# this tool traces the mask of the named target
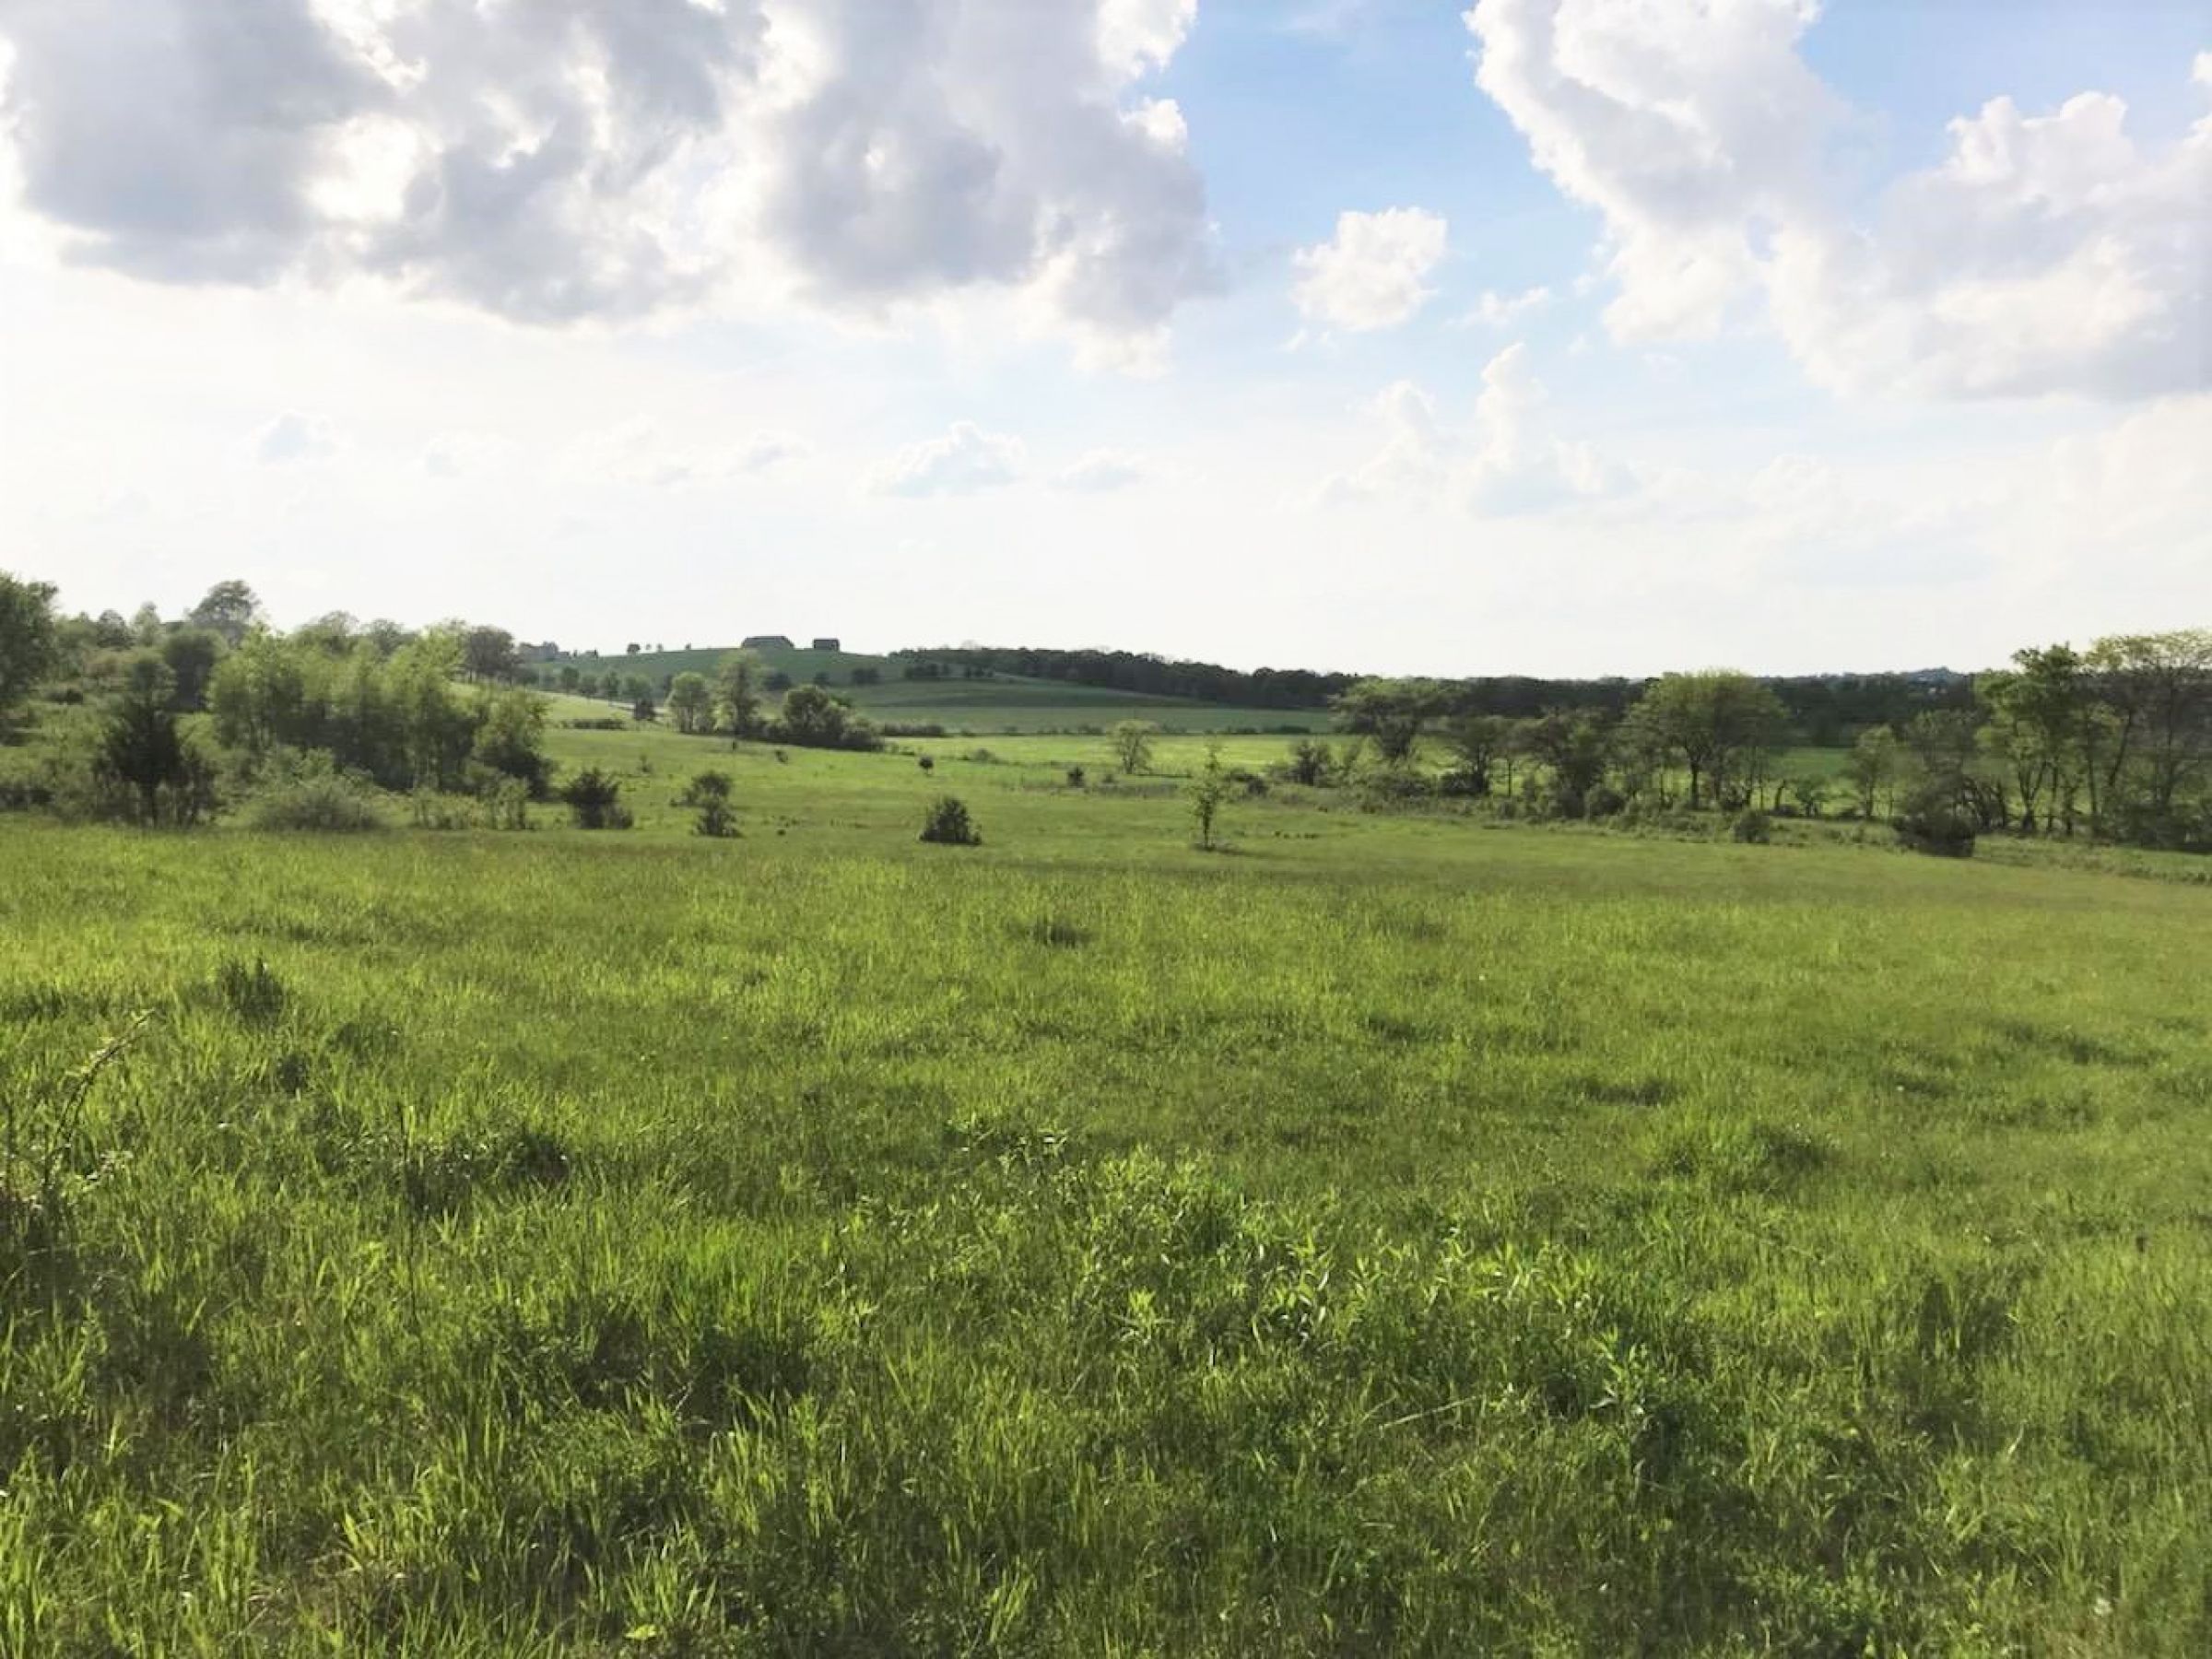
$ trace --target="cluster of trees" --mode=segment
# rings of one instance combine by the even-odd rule
[[[1065,681],[1132,692],[1262,708],[1322,710],[1369,680],[1348,674],[1262,668],[1247,673],[1214,665],[1125,652],[969,647],[905,653],[908,678],[983,677],[995,674]],[[1923,712],[1972,707],[1972,677],[1933,668],[1916,673],[1791,677],[1762,680],[1806,742],[1822,747],[1841,747],[1867,725],[1902,725]],[[1525,720],[1559,712],[1587,712],[1618,721],[1641,699],[1652,682],[1621,677],[1579,680],[1513,676],[1450,681],[1452,706],[1458,712]]]
[[[418,632],[333,612],[284,635],[268,629],[253,591],[241,581],[218,583],[182,618],[165,620],[150,604],[127,619],[112,610],[96,617],[56,617],[53,588],[0,576],[0,719],[41,684],[56,686],[62,701],[96,700],[100,719],[78,730],[78,751],[61,756],[61,772],[77,778],[88,811],[147,823],[189,823],[212,810],[222,780],[248,785],[304,761],[389,789],[488,792],[503,784],[543,797],[552,771],[542,751],[543,702],[516,685],[522,668],[513,637],[501,629],[451,623]]]
[[[2102,638],[2085,651],[2064,645],[2019,651],[2007,669],[1974,677],[1962,703],[1945,691],[1897,721],[1870,722],[1856,729],[1838,778],[1783,774],[1775,764],[1782,748],[1830,735],[1826,724],[1801,722],[1771,682],[1728,671],[1663,676],[1621,706],[1556,707],[1519,719],[1491,712],[1490,682],[1371,678],[1350,686],[1333,701],[1336,721],[1385,773],[1409,773],[1419,745],[1441,744],[1447,761],[1436,786],[1472,796],[1505,793],[1569,817],[1602,816],[1634,806],[1782,810],[1818,816],[1842,788],[1853,817],[1894,816],[1914,839],[1951,846],[1984,831],[2088,836],[2169,848],[2212,848],[2212,629]],[[1324,782],[1346,760],[1311,741],[1295,747],[1287,771],[1300,782]]]
[[[1318,709],[1356,682],[1359,676],[1265,668],[1247,673],[1211,664],[1170,660],[1153,654],[1124,652],[965,646],[900,653],[909,660],[905,676],[910,678],[987,677],[996,674],[1061,681],[1155,696],[1183,698],[1254,707],[1291,709]]]

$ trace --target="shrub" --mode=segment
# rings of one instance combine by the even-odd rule
[[[1747,808],[1736,816],[1731,824],[1731,837],[1735,842],[1748,844],[1769,844],[1771,841],[1771,820],[1767,813],[1757,808]]]
[[[738,833],[735,813],[730,804],[733,786],[731,778],[718,771],[709,771],[696,775],[677,804],[695,809],[694,834],[717,839],[735,838]]]
[[[925,773],[934,772],[935,765],[934,758],[928,755],[924,755],[918,759],[919,769]]]
[[[265,830],[331,833],[362,833],[388,829],[388,820],[375,800],[359,786],[337,775],[302,779],[260,795],[252,805],[248,818],[254,828]]]
[[[963,803],[956,797],[946,795],[935,800],[927,808],[920,841],[936,844],[975,846],[982,844],[982,838]]]
[[[629,829],[634,821],[631,813],[619,803],[620,782],[593,767],[578,774],[561,790],[561,798],[570,808],[575,827],[588,830]]]
[[[1974,854],[1978,830],[1973,821],[1959,806],[1955,800],[1941,792],[1923,789],[1908,798],[1892,824],[1900,843],[1912,851],[1935,856],[1969,858]]]
[[[456,798],[444,795],[425,786],[415,791],[409,800],[413,824],[418,829],[440,831],[465,830],[473,826],[473,816],[467,804]]]
[[[491,785],[484,791],[483,797],[491,828],[506,831],[527,831],[531,827],[528,812],[532,791],[528,782],[519,778],[508,778]]]
[[[1084,788],[1087,781],[1086,768],[1079,764],[1066,768],[1065,782],[1070,788],[1078,789]]]

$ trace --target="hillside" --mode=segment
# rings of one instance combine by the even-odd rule
[[[1250,707],[994,673],[983,677],[911,680],[904,677],[911,659],[853,653],[769,648],[753,652],[770,671],[787,675],[797,685],[826,674],[832,688],[878,722],[943,725],[951,731],[982,734],[1064,730],[1106,725],[1129,718],[1149,720],[1171,731],[1319,731],[1330,724],[1324,711]],[[676,675],[694,671],[712,677],[734,646],[719,646],[620,655],[567,654],[534,665],[542,677],[573,666],[582,675],[641,674],[660,690]],[[854,685],[853,677],[860,670],[874,670],[879,683]]]

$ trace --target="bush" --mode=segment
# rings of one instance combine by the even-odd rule
[[[977,846],[982,844],[982,838],[963,803],[956,797],[946,795],[933,802],[927,809],[920,839],[924,842],[950,845]]]
[[[331,833],[359,833],[385,830],[390,823],[375,800],[359,786],[334,775],[300,780],[260,795],[251,806],[248,818],[253,827],[262,830]]]
[[[926,774],[934,772],[935,763],[934,758],[928,755],[920,756],[917,763],[920,770]]]
[[[1074,765],[1066,769],[1065,781],[1069,788],[1081,789],[1085,787],[1087,780],[1087,770],[1081,765]]]
[[[730,805],[733,784],[728,775],[709,770],[697,775],[677,804],[695,809],[694,834],[709,838],[728,839],[738,836],[735,812]]]
[[[571,810],[575,827],[584,830],[629,830],[634,821],[631,813],[619,804],[620,782],[593,767],[580,773],[561,790],[561,798]]]
[[[1736,843],[1768,845],[1771,841],[1771,820],[1767,813],[1757,808],[1747,808],[1737,815],[1731,824],[1731,837]]]
[[[1950,797],[1936,792],[1924,790],[1908,798],[1892,824],[1900,844],[1913,851],[1933,856],[1965,858],[1974,855],[1978,832],[1976,825]]]
[[[531,827],[528,809],[532,795],[530,784],[521,778],[506,778],[488,786],[482,794],[490,825],[493,829],[507,831],[527,831]]]

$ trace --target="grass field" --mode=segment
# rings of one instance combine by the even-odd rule
[[[2212,890],[2074,869],[1953,864],[1841,844],[1728,846],[1359,813],[1287,790],[1230,808],[1230,854],[1200,855],[1165,783],[1066,788],[1065,764],[1107,765],[1095,738],[929,745],[938,764],[564,729],[557,752],[625,773],[636,832],[141,835],[0,819],[0,1065],[8,1157],[0,1242],[0,1653],[880,1653],[2201,1654],[2212,1640]],[[673,795],[705,764],[735,776],[743,840],[691,839]],[[917,845],[922,803],[950,788],[976,809],[982,849]],[[130,1046],[79,1088],[71,1073],[121,1031]]]
[[[905,680],[895,659],[853,653],[771,649],[752,653],[768,669],[782,671],[796,683],[809,683],[818,672],[831,675],[834,689],[876,721],[893,724],[935,724],[974,735],[1071,731],[1108,726],[1125,719],[1149,720],[1171,731],[1327,730],[1326,711],[1253,708],[1129,692],[1067,682],[1000,676],[986,679]],[[665,677],[697,671],[712,679],[726,650],[701,649],[641,653],[635,657],[570,656],[560,660],[585,672],[639,674],[658,685]],[[883,677],[876,686],[853,686],[853,670],[873,667]]]

